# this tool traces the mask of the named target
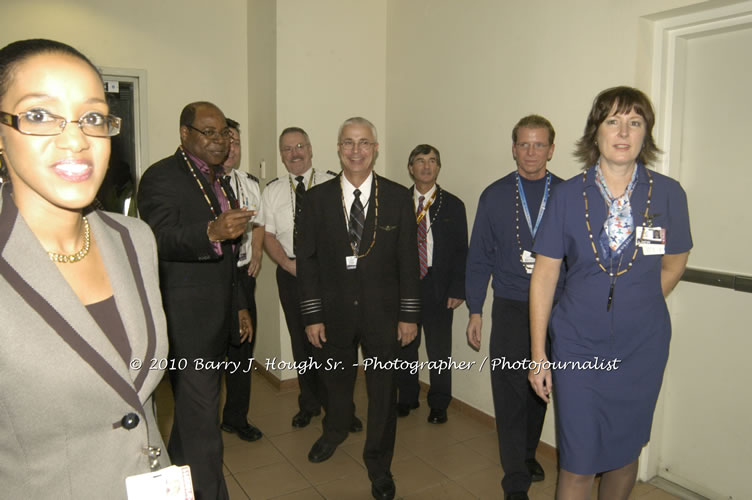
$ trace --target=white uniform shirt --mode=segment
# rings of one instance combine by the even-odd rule
[[[252,210],[257,210],[257,215],[250,219],[241,240],[237,266],[242,267],[248,265],[251,259],[252,230],[254,226],[263,225],[263,216],[260,190],[258,180],[244,172],[233,169],[230,175],[231,179],[230,183],[241,208],[245,207]]]
[[[295,176],[288,172],[287,175],[274,179],[267,184],[263,192],[261,199],[263,218],[257,217],[258,224],[265,225],[265,232],[273,234],[280,243],[287,256],[291,259],[295,257],[293,250],[294,217],[295,207],[295,189],[296,185]],[[332,174],[311,168],[303,174],[303,182],[307,190],[334,177]]]
[[[431,228],[431,222],[430,211],[437,208],[432,205],[429,208],[425,216],[427,227],[427,239],[426,243],[427,259],[427,266],[432,268],[433,242],[433,238]],[[424,194],[419,193],[417,189],[413,187],[414,195],[414,209],[417,215],[418,204],[420,196],[424,196],[423,204],[424,208],[428,202],[429,203],[437,188],[435,183],[432,188],[426,193]]]

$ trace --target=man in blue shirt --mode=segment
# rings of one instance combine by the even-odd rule
[[[546,168],[554,153],[554,129],[548,120],[537,114],[521,118],[512,131],[512,153],[517,165],[517,170],[496,181],[483,191],[479,202],[471,238],[466,269],[466,294],[470,315],[467,331],[468,342],[477,350],[481,346],[482,312],[490,275],[494,294],[490,343],[489,348],[492,388],[501,461],[505,474],[502,484],[506,500],[525,500],[531,482],[544,480],[544,471],[535,458],[547,406],[532,390],[527,379],[529,367],[520,362],[530,358],[529,313],[528,296],[531,276],[535,263],[535,256],[532,252],[533,242],[553,187],[563,180],[549,173]]]

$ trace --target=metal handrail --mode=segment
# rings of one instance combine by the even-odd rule
[[[752,277],[721,272],[692,268],[686,268],[681,280],[683,281],[724,288],[732,289],[736,291],[752,293]]]

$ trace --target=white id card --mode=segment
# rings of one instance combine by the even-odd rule
[[[532,274],[535,264],[536,258],[529,250],[524,250],[521,256],[521,262],[525,269],[527,274]]]
[[[357,256],[346,256],[346,269],[351,270],[352,270],[356,269],[358,260]]]
[[[194,495],[190,467],[173,465],[157,471],[127,477],[125,481],[128,500],[194,500]]]
[[[643,255],[664,255],[665,253],[666,232],[665,228],[657,227],[636,226],[636,235],[638,246],[642,247]]]

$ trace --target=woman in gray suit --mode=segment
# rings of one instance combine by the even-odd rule
[[[135,219],[88,210],[106,173],[112,136],[119,132],[120,119],[109,114],[100,74],[86,57],[67,45],[47,40],[24,40],[0,49],[0,150],[11,180],[0,189],[0,428],[0,495],[7,498],[46,499],[126,498],[125,478],[168,465],[155,418],[152,395],[166,368],[160,360],[167,354],[166,326],[159,293],[156,248],[149,226]]]

